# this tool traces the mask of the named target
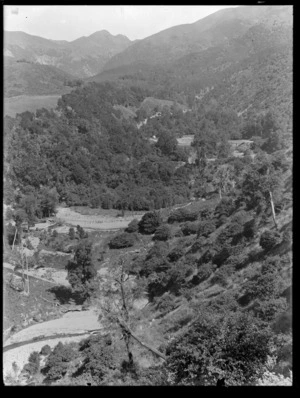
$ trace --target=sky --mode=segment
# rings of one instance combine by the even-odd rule
[[[4,6],[4,29],[10,31],[22,31],[32,35],[40,36],[48,39],[72,41],[82,36],[88,36],[97,31],[106,30],[114,35],[121,34],[127,36],[130,40],[141,39],[173,26],[182,24],[195,22],[221,9],[235,6],[122,6],[57,6],[53,5],[47,6],[16,6]]]

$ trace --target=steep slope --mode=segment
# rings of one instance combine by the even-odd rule
[[[69,81],[74,81],[74,77],[71,75],[51,65],[43,65],[26,62],[15,62],[9,59],[10,60],[5,60],[4,67],[4,97],[12,97],[22,95],[40,95],[61,94],[66,93],[70,89],[67,85]]]
[[[189,53],[198,52],[217,45],[225,44],[230,40],[238,37],[244,34],[250,27],[259,22],[271,24],[280,20],[285,23],[291,16],[291,7],[279,7],[249,6],[223,10],[213,14],[192,24],[181,25],[170,28],[146,38],[131,46],[121,53],[110,59],[103,70],[113,69],[122,66],[134,64],[139,62],[150,65],[167,65],[171,62]]]
[[[60,69],[77,77],[82,77],[91,76],[100,72],[103,66],[110,58],[130,45],[131,41],[125,36],[121,35],[114,36],[104,30],[95,33],[87,37],[82,37],[71,42],[63,41],[50,40],[20,32],[5,32],[4,39],[4,56],[11,59],[18,60],[22,59],[44,65],[50,65],[58,67]]]
[[[115,80],[119,79],[153,89],[155,97],[170,99],[183,94],[191,99],[190,106],[197,100],[206,105],[213,99],[219,104],[233,109],[241,113],[248,108],[259,113],[264,112],[271,108],[278,114],[287,119],[290,127],[292,108],[291,98],[292,90],[292,7],[261,7],[250,6],[221,11],[190,25],[183,25],[166,30],[137,43],[110,60],[102,73],[89,79],[95,81]],[[172,41],[172,32],[177,34],[177,39]],[[120,65],[113,69],[106,70],[109,66]]]

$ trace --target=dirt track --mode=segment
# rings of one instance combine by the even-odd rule
[[[3,366],[4,374],[8,373],[12,368],[12,363],[16,362],[19,367],[22,368],[28,359],[31,352],[40,350],[42,346],[48,344],[52,347],[56,345],[59,341],[65,342],[78,341],[88,336],[90,331],[101,329],[101,325],[98,321],[98,312],[93,309],[86,311],[78,311],[66,313],[62,318],[40,323],[29,327],[20,331],[5,341],[4,348],[15,343],[25,342],[23,346],[10,349],[3,353]],[[43,341],[31,342],[28,345],[26,342],[42,336],[46,337]],[[70,335],[67,337],[60,337],[56,339],[52,337],[61,334]],[[83,335],[78,336],[79,332]],[[49,336],[49,340],[45,339]],[[77,335],[72,337],[72,334]]]

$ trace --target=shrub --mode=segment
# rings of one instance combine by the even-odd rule
[[[76,228],[76,232],[81,240],[82,239],[88,238],[88,233],[84,231],[84,229],[79,225],[78,224]]]
[[[184,236],[193,235],[191,234],[196,234],[198,232],[199,224],[198,222],[186,222],[181,228],[182,231]]]
[[[278,297],[280,298],[274,298],[270,300],[259,302],[258,300],[253,307],[253,310],[256,316],[257,316],[264,321],[269,322],[273,321],[276,317],[278,315],[286,311],[288,307],[286,299],[282,297]]]
[[[281,263],[282,259],[278,256],[271,256],[273,257],[269,257],[263,262],[262,266],[261,271],[262,274],[271,273],[275,273],[279,271],[281,267]]]
[[[139,275],[147,277],[154,272],[159,273],[167,270],[170,266],[167,259],[168,249],[168,243],[161,241],[156,241],[153,247],[148,252]]]
[[[246,254],[240,254],[236,255],[232,255],[227,259],[227,263],[231,265],[237,270],[242,269],[244,266],[248,258]]]
[[[253,279],[248,281],[245,285],[245,293],[250,301],[251,300],[257,298],[261,300],[267,300],[278,297],[280,293],[280,283],[282,279],[278,273],[274,272],[267,272],[265,273],[256,275]]]
[[[146,212],[138,224],[139,228],[139,232],[140,232],[144,234],[153,234],[158,227],[162,224],[162,220],[160,214],[157,212]]]
[[[45,367],[43,370],[43,372],[49,380],[57,380],[61,378],[67,373],[68,367],[69,362],[76,358],[77,354],[69,344],[63,344],[60,341],[55,347],[47,359]]]
[[[264,250],[268,251],[270,250],[281,242],[281,235],[280,233],[276,231],[267,230],[263,232],[260,238],[259,244]]]
[[[217,218],[216,223],[216,228],[220,228],[219,227],[227,222],[227,216],[225,215],[221,215],[221,216]]]
[[[157,309],[162,312],[168,312],[172,311],[175,307],[175,301],[174,303],[175,298],[174,296],[168,293],[166,293],[155,301]]]
[[[170,262],[175,262],[179,260],[184,254],[184,250],[183,248],[179,246],[180,247],[176,246],[168,255],[168,258]]]
[[[228,278],[232,275],[234,271],[234,267],[230,264],[227,264],[217,270],[211,280],[211,283],[214,284],[218,284],[224,287],[226,287],[228,283]]]
[[[69,229],[69,237],[71,240],[75,239],[75,231],[73,227],[72,227],[70,228]]]
[[[212,260],[214,264],[215,264],[219,267],[223,264],[224,264],[227,259],[229,258],[231,253],[230,252],[229,248],[225,246],[219,251],[215,254]]]
[[[175,237],[179,237],[180,238],[184,236],[182,230],[179,228],[178,228],[175,233],[174,235]]]
[[[156,229],[153,239],[156,240],[160,240],[164,241],[168,240],[171,236],[171,232],[169,226],[165,224],[160,226]]]
[[[235,209],[235,205],[233,200],[232,198],[224,197],[223,197],[219,204],[216,207],[215,211],[215,215],[219,216],[224,215],[227,217],[228,217],[233,213]]]
[[[109,243],[110,250],[111,249],[119,249],[124,248],[131,247],[134,245],[136,238],[135,236],[129,233],[125,232],[113,237]]]
[[[208,220],[212,218],[214,214],[214,211],[210,209],[205,209],[200,212],[200,219],[203,220]]]
[[[49,355],[52,351],[50,346],[49,345],[45,345],[41,348],[40,355],[46,356]]]
[[[39,371],[40,365],[40,357],[38,352],[36,351],[35,351],[31,353],[28,359],[28,363],[24,365],[23,370],[24,371],[30,375],[34,375]]]
[[[180,222],[189,221],[196,221],[198,217],[198,212],[189,210],[185,208],[181,208],[173,211],[170,215],[168,219],[168,223]]]
[[[292,323],[293,315],[291,310],[289,310],[281,314],[278,314],[275,320],[272,325],[272,328],[275,333],[278,334],[283,333],[281,334],[286,334],[290,331],[292,327]]]
[[[212,263],[208,263],[203,265],[199,268],[197,275],[197,277],[199,281],[199,283],[204,281],[205,280],[209,278],[214,271],[215,270],[215,266]]]
[[[254,218],[244,224],[243,234],[247,239],[251,239],[256,235],[257,231],[257,228],[256,221]]]
[[[55,230],[53,230],[52,235],[53,238],[57,238],[58,236],[58,232]]]
[[[116,369],[116,363],[114,357],[114,352],[112,346],[112,341],[110,335],[105,336],[97,335],[84,340],[80,344],[80,350],[84,358],[82,366],[78,369],[78,373],[91,376],[95,382],[99,383],[102,382],[107,373],[112,370]]]
[[[133,219],[128,225],[125,231],[129,233],[133,233],[138,232],[139,226],[139,221],[137,219]]]
[[[216,254],[216,251],[212,248],[208,248],[200,258],[198,263],[199,267],[200,265],[209,263],[213,259]]]
[[[203,221],[198,224],[198,228],[197,237],[202,237],[200,236],[207,237],[211,234],[211,233],[215,231],[216,227],[214,222],[210,220],[208,221]]]

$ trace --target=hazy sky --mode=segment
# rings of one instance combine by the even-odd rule
[[[23,31],[29,34],[55,40],[66,40],[71,41],[83,36],[88,36],[97,31],[105,29],[114,35],[119,34],[125,34],[130,40],[141,39],[175,25],[187,23],[192,23],[218,10],[234,6],[56,6],[49,6],[4,6],[4,29],[11,31]]]

